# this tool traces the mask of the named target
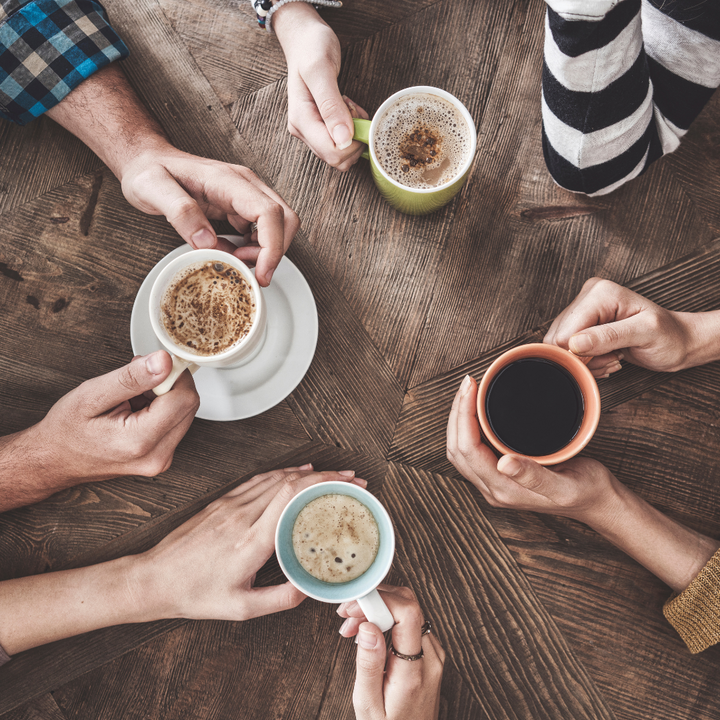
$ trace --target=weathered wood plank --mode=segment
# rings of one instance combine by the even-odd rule
[[[60,686],[104,663],[146,643],[153,638],[176,629],[184,624],[186,620],[170,620],[158,622],[108,628],[29,650],[20,654],[0,669],[0,686],[4,687],[0,699],[0,715],[49,690]],[[86,566],[126,555],[139,553],[152,547],[172,530],[194,515],[207,504],[258,472],[312,461],[317,469],[355,469],[358,475],[368,480],[368,488],[376,494],[380,491],[386,467],[385,461],[314,443],[310,443],[288,455],[267,462],[265,466],[232,481],[177,509],[152,519],[102,546],[77,555],[56,570]],[[281,581],[283,575],[274,559],[258,573],[258,584],[268,584]]]
[[[613,718],[590,677],[578,661],[556,625],[539,600],[509,552],[481,511],[467,484],[404,466],[392,464],[383,484],[383,498],[396,523],[398,554],[401,566],[448,651],[448,656],[485,712],[492,718],[527,718],[532,720],[570,718]]]
[[[445,442],[447,418],[455,394],[463,377],[468,373],[479,379],[493,360],[504,351],[514,346],[531,342],[541,342],[551,323],[547,323],[481,354],[477,358],[435,378],[410,389],[406,395],[389,456],[391,460],[419,466],[434,472],[448,472],[453,468],[445,456]],[[675,310],[692,311],[712,310],[720,307],[720,284],[716,283],[720,272],[720,240],[715,240],[678,260],[629,282],[627,286],[661,305]],[[622,371],[599,383],[603,409],[608,409],[628,400],[665,381],[671,376],[666,373],[655,373],[627,364]]]

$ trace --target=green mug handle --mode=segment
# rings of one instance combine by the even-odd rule
[[[369,146],[369,137],[371,122],[372,121],[361,118],[353,118],[353,121],[355,130],[353,139],[361,142]],[[370,159],[369,153],[369,149],[366,149],[360,156],[368,160]]]

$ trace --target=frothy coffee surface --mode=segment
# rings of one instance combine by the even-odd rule
[[[293,549],[298,560],[304,569],[319,580],[330,583],[348,582],[358,577],[368,570],[377,555],[379,544],[379,529],[371,511],[362,503],[355,498],[339,494],[329,494],[317,498],[306,505],[297,516],[293,529]]]
[[[208,356],[222,353],[244,338],[250,332],[255,316],[255,301],[252,289],[239,272],[231,264],[215,261],[208,261],[187,266],[175,276],[163,296],[161,303],[161,320],[170,337],[176,344],[197,355]]]
[[[377,125],[374,137],[375,153],[383,169],[394,180],[413,189],[433,188],[445,184],[459,175],[471,150],[471,133],[466,121],[454,105],[439,96],[423,93],[400,98],[386,110]]]

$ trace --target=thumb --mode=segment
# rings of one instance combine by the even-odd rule
[[[384,717],[384,698],[383,694],[384,672],[387,656],[384,637],[380,630],[373,623],[365,622],[360,625],[357,636],[358,645],[356,662],[357,668],[355,685],[353,695],[353,701],[358,717]],[[362,710],[366,712],[361,715]]]
[[[326,127],[338,150],[344,150],[351,145],[354,133],[354,125],[350,111],[340,93],[335,75],[330,67],[323,67],[322,71],[313,74],[311,78],[304,79]]]
[[[263,587],[256,587],[250,590],[243,605],[243,615],[244,619],[259,617],[282,611],[291,609],[299,605],[307,597],[289,582],[279,585]]]
[[[641,346],[653,340],[654,335],[652,329],[642,319],[642,313],[629,318],[589,328],[572,336],[569,341],[569,347],[572,352],[578,355],[595,357],[607,354],[619,349]]]
[[[172,359],[166,351],[160,350],[146,356],[135,357],[129,364],[105,375],[86,381],[82,386],[82,391],[86,398],[86,405],[94,416],[107,412],[124,402],[156,387],[167,377],[172,369]]]
[[[553,473],[533,460],[522,456],[505,455],[497,462],[497,470],[502,474],[511,479],[526,489],[548,498],[556,484],[551,482],[555,477]]]
[[[183,239],[195,249],[214,248],[217,244],[217,237],[208,219],[198,204],[182,187],[169,171],[165,170],[160,177],[153,175],[152,182],[145,183],[140,187],[133,188],[133,192],[141,203],[141,208],[147,212],[147,208],[152,208],[151,212],[164,215],[169,222]]]

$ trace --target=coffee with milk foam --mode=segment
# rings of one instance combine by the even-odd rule
[[[431,189],[448,183],[459,175],[468,158],[472,145],[471,132],[465,119],[453,104],[443,98],[427,93],[402,96],[386,110],[378,122],[374,137],[375,154],[383,169],[394,181],[413,189]]]
[[[166,290],[161,301],[161,318],[163,326],[174,343],[192,353],[203,356],[217,355],[231,348],[249,333],[255,318],[255,301],[253,291],[237,269],[228,263],[213,261],[191,264],[177,273]]]
[[[353,497],[340,494],[327,494],[319,497],[309,503],[298,514],[293,529],[293,548],[298,561],[305,570],[319,580],[330,583],[348,582],[365,573],[373,563],[378,552],[380,539],[378,526],[371,511],[361,502]]]

